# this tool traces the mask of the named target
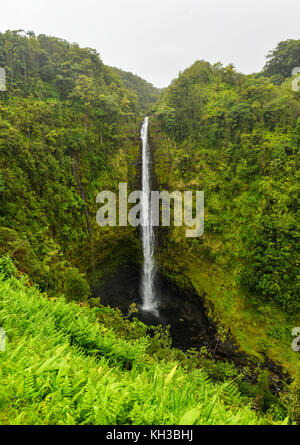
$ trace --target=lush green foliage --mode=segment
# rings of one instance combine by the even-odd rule
[[[156,101],[159,91],[138,77],[104,65],[96,51],[55,38],[15,31],[0,34],[0,65],[6,68],[8,90],[0,96],[0,257],[0,323],[8,334],[8,350],[0,355],[0,377],[4,383],[0,389],[0,423],[155,424],[197,423],[202,424],[250,424],[279,422],[297,419],[292,410],[296,398],[278,403],[269,390],[266,374],[262,374],[255,385],[248,385],[233,364],[213,362],[200,352],[187,354],[170,348],[170,337],[159,327],[149,336],[146,327],[136,319],[131,323],[117,311],[101,307],[98,300],[88,299],[94,310],[86,306],[93,280],[125,261],[140,262],[140,244],[136,232],[130,228],[118,229],[107,227],[100,231],[96,225],[96,194],[102,190],[116,191],[119,182],[129,182],[129,188],[138,188],[139,126],[143,116]],[[215,283],[217,266],[230,278],[230,285],[221,296],[223,307],[230,306],[238,315],[240,301],[232,291],[233,283],[255,293],[255,300],[245,302],[252,308],[257,305],[267,320],[269,307],[265,302],[274,302],[292,313],[299,308],[297,276],[299,264],[296,253],[298,239],[297,218],[296,156],[300,141],[300,117],[299,94],[292,92],[289,79],[279,87],[273,86],[277,79],[237,74],[233,68],[198,62],[182,74],[163,94],[151,120],[151,136],[155,152],[156,173],[160,186],[179,189],[206,190],[206,235],[199,240],[186,240],[181,229],[165,231],[160,252],[162,272],[181,284],[198,284],[200,263],[215,274],[209,281]],[[290,326],[280,325],[279,308],[266,325],[270,341],[259,346],[267,355],[277,339],[289,347]],[[287,47],[292,65],[297,59],[291,42]],[[274,72],[270,61],[268,75],[288,76],[284,71]],[[242,339],[247,342],[252,332],[249,325]],[[183,273],[187,263],[191,269],[188,278]],[[249,408],[264,410],[263,418]],[[32,279],[40,290],[32,286]]]
[[[119,75],[127,89],[136,93],[138,97],[138,101],[139,107],[145,114],[149,112],[156,103],[160,94],[160,90],[156,88],[150,83],[146,81],[138,76],[130,72],[126,72],[120,69],[114,67],[112,69],[115,73]]]
[[[212,383],[205,371],[198,369],[188,371],[177,362],[158,360],[147,353],[146,349],[151,341],[150,337],[128,340],[120,339],[118,332],[98,321],[106,315],[107,308],[88,309],[73,303],[66,304],[62,298],[49,301],[36,288],[28,286],[27,278],[23,277],[20,281],[13,277],[3,282],[3,275],[0,281],[0,321],[7,334],[7,351],[0,354],[0,374],[1,378],[0,399],[1,409],[0,424],[149,424],[153,425],[168,424],[257,424],[274,423],[271,417],[261,417],[251,410],[248,400],[240,394],[234,382]]]

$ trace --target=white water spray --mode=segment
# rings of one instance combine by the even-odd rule
[[[142,310],[158,315],[158,304],[156,299],[154,283],[155,273],[154,248],[155,246],[155,234],[151,222],[151,186],[150,163],[150,149],[148,141],[148,117],[146,117],[141,130],[142,148],[142,189],[143,193],[142,202],[142,234],[143,254],[144,260],[143,265],[141,289],[143,305]]]

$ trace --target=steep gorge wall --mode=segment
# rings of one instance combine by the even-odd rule
[[[220,342],[234,341],[240,351],[261,362],[271,359],[293,375],[298,373],[298,358],[292,350],[290,333],[293,326],[299,322],[299,315],[289,316],[277,306],[266,302],[259,304],[259,296],[250,291],[239,283],[239,260],[233,236],[210,229],[215,215],[205,204],[205,234],[199,239],[186,239],[185,234],[186,227],[158,228],[158,237],[157,260],[160,272],[167,281],[182,290],[182,297],[205,309],[206,316],[217,326],[217,335]],[[198,190],[201,183],[201,160],[198,153],[194,153],[192,161],[185,153],[185,146],[179,144],[162,127],[156,115],[150,117],[150,142],[154,156],[155,174],[158,189],[172,191]],[[194,177],[184,177],[188,162],[192,162],[194,171],[198,171]],[[212,176],[206,181],[213,181]]]

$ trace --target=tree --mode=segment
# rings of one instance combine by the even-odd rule
[[[268,54],[267,58],[268,60],[264,67],[263,72],[265,76],[271,77],[273,82],[278,85],[282,83],[285,79],[292,76],[292,70],[296,67],[300,67],[300,40],[294,40],[290,39],[285,41],[280,42],[275,49]]]

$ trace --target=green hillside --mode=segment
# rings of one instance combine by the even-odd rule
[[[146,81],[138,76],[115,67],[111,68],[122,80],[125,86],[128,90],[137,94],[139,107],[146,114],[150,111],[156,103],[158,99],[160,94],[160,89],[156,88],[150,83]]]
[[[139,151],[139,127],[143,115],[139,107],[137,94],[125,88],[120,78],[108,67],[104,65],[95,50],[85,49],[57,38],[13,31],[0,34],[0,63],[7,71],[7,91],[0,96],[0,255],[5,253],[13,256],[19,270],[25,272],[45,291],[51,295],[68,289],[71,296],[78,299],[86,297],[90,292],[89,287],[100,273],[96,266],[106,261],[107,257],[115,251],[121,252],[120,244],[138,250],[139,242],[130,227],[121,232],[113,228],[101,231],[96,224],[96,195],[103,190],[117,190],[119,182],[129,182],[129,188],[138,185],[136,162]],[[88,274],[89,285],[81,274]]]

